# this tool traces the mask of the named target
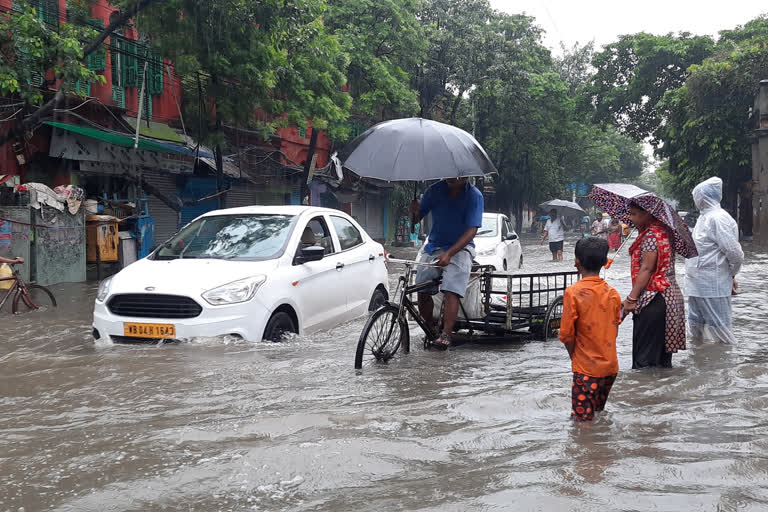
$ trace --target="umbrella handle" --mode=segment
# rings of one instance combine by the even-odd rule
[[[632,235],[636,230],[636,228],[633,228],[633,229],[621,245],[617,250],[615,254],[618,254],[624,247],[629,240]],[[614,258],[608,258],[606,264],[605,263],[604,267],[606,270],[610,269],[610,268],[614,261]]]

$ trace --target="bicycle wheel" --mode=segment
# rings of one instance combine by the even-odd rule
[[[50,290],[43,286],[35,284],[28,284],[23,288],[20,287],[17,291],[12,304],[12,313],[17,314],[24,309],[19,307],[23,305],[28,310],[45,310],[57,307],[56,299]]]
[[[563,310],[563,297],[561,295],[552,301],[547,310],[544,321],[543,330],[543,340],[546,341],[557,337],[559,332]]]
[[[406,320],[399,316],[399,307],[393,304],[386,304],[371,314],[364,327],[356,349],[355,362],[355,368],[360,369],[365,365],[389,361],[402,345],[405,351],[409,344],[409,332]]]

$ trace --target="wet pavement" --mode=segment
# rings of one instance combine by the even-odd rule
[[[53,287],[62,306],[55,311],[14,316],[2,311],[3,338],[0,342],[0,511],[291,510],[335,511],[596,510],[768,510],[768,355],[762,345],[768,329],[767,291],[768,254],[747,248],[748,257],[740,278],[741,294],[734,300],[737,346],[701,345],[673,357],[673,369],[633,371],[631,367],[631,322],[621,326],[619,344],[620,373],[604,413],[591,426],[570,423],[570,367],[567,354],[558,341],[461,348],[447,352],[423,351],[416,342],[411,353],[359,374],[353,370],[354,350],[364,319],[319,335],[273,344],[216,339],[162,346],[113,346],[91,340],[90,313],[96,285],[68,285]],[[571,269],[572,243],[566,243],[566,263],[553,265],[544,246],[525,245],[526,272]],[[629,288],[628,258],[621,256],[607,275],[624,297]]]

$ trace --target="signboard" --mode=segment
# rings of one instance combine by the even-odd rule
[[[162,169],[168,172],[179,174],[191,174],[194,169],[194,157],[185,155],[139,150],[118,146],[60,129],[53,129],[50,147],[49,156],[53,157],[80,161],[82,170],[84,163],[88,162],[102,164],[113,164],[123,167],[133,165],[144,168],[153,169]],[[96,167],[86,165],[86,170],[93,172],[99,172]]]

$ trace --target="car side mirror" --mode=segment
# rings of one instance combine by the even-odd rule
[[[517,240],[518,239],[518,235],[515,233],[508,233],[506,239],[506,240],[511,241]]]
[[[325,248],[320,246],[312,246],[301,249],[296,258],[296,264],[303,264],[309,262],[323,260],[325,253]]]

